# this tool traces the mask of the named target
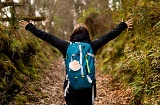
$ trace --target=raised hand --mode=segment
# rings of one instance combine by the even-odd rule
[[[125,22],[127,24],[128,28],[132,28],[133,24],[133,19],[130,19]]]
[[[32,20],[29,22],[22,20],[21,19],[20,24],[21,26],[26,27],[26,25],[32,22]]]

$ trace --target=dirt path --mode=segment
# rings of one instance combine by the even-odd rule
[[[43,77],[41,81],[38,83],[40,84],[38,88],[40,93],[42,94],[41,97],[38,97],[36,102],[31,102],[26,104],[29,105],[66,105],[65,102],[63,95],[63,83],[65,75],[64,68],[63,59],[61,58],[57,58],[50,67],[48,71],[47,69],[44,74],[43,72],[42,78]],[[99,70],[96,71],[97,85],[97,97],[95,103],[95,105],[129,105],[130,95],[131,90],[129,89],[122,89],[121,86],[122,88],[121,84],[114,80],[109,75],[105,75]]]

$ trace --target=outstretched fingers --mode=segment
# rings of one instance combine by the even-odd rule
[[[20,23],[20,25],[26,27],[27,24],[32,23],[32,20],[29,21],[31,22],[24,21],[26,20],[21,20]]]
[[[29,23],[23,20],[21,20],[20,23],[21,26],[25,27],[25,26]]]
[[[133,19],[134,18],[130,19],[129,20],[125,22],[127,24],[128,28],[132,28],[133,24]]]

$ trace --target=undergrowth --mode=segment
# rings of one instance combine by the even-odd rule
[[[28,101],[29,101],[30,97],[28,96],[27,95],[27,91],[30,90],[34,91],[35,90],[28,86],[28,82],[32,82],[37,80],[41,78],[39,74],[39,73],[43,72],[44,69],[46,69],[55,56],[58,54],[56,50],[55,49],[51,47],[51,48],[45,43],[40,40],[34,36],[29,34],[27,31],[23,30],[12,30],[8,29],[2,25],[0,27],[0,92],[0,104],[5,105],[9,104],[12,100],[18,104],[23,104]],[[26,94],[22,93],[22,91],[24,92],[25,90]]]
[[[159,97],[160,91],[160,15],[159,8],[156,3],[152,2],[148,2],[143,5],[137,6],[136,9],[132,9],[132,15],[131,15],[134,19],[134,24],[133,29],[129,30],[127,30],[120,35],[119,37],[108,44],[108,46],[104,47],[102,51],[100,51],[104,54],[97,56],[101,59],[103,59],[103,62],[101,64],[101,68],[106,72],[114,76],[115,79],[119,79],[122,82],[126,84],[126,86],[130,85],[132,87],[133,91],[130,102],[131,105],[159,105],[160,101],[160,95]]]
[[[97,11],[96,9],[88,14],[88,12],[83,13],[86,19],[79,19],[85,22],[89,28],[89,32],[90,31],[93,38],[96,38],[102,35],[106,30],[110,30],[114,27],[112,22],[113,20],[116,26],[121,20],[122,17],[124,21],[130,18],[133,18],[134,24],[132,29],[128,29],[121,33],[121,35],[107,44],[107,45],[100,49],[97,53],[97,59],[102,60],[100,67],[104,72],[109,74],[113,76],[115,80],[119,80],[127,86],[130,86],[133,91],[130,102],[131,105],[160,105],[160,14],[159,1],[147,0],[139,0],[137,1],[133,0],[123,1],[125,0],[120,0],[119,5],[115,5],[112,9],[105,8],[101,11]]]

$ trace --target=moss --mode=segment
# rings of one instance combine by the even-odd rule
[[[47,56],[53,55],[52,50],[54,50],[46,46],[45,47],[41,47],[42,45],[42,41],[39,40],[32,37],[31,36],[29,40],[24,39],[24,37],[18,37],[16,36],[21,36],[19,32],[18,31],[16,32],[10,31],[10,36],[6,33],[4,33],[0,31],[1,35],[0,40],[0,89],[2,92],[3,93],[2,96],[0,100],[0,104],[7,104],[11,102],[11,101],[15,101],[18,105],[26,103],[28,99],[28,97],[29,96],[20,94],[20,93],[25,86],[26,89],[30,88],[25,85],[30,81],[34,81],[40,78],[39,74],[42,69],[46,68],[49,63],[49,61],[53,59],[53,56],[49,57]],[[35,90],[34,90],[32,91],[37,91]]]
[[[107,44],[101,51],[102,54],[97,55],[98,59],[99,59],[103,60],[100,67],[101,68],[108,73],[114,77],[115,79],[118,78],[119,80],[127,85],[132,86],[133,90],[131,104],[134,105],[144,104],[145,105],[157,105],[158,103],[157,104],[159,97],[159,90],[160,86],[158,78],[159,77],[160,63],[160,49],[159,51],[160,46],[159,39],[160,41],[159,30],[159,12],[160,8],[158,7],[157,2],[143,1],[146,5],[136,6],[136,9],[130,8],[132,10],[127,10],[129,14],[133,12],[132,17],[134,17],[134,25],[132,29],[124,31],[121,35],[114,40]],[[116,22],[120,16],[124,15],[122,10],[121,13],[119,10],[115,12],[119,14],[123,13],[117,18],[115,13],[112,14]],[[103,15],[99,14],[100,16],[96,16],[98,17],[102,16]],[[127,8],[125,4],[121,3]]]
[[[16,103],[16,104],[21,105],[25,105],[25,104],[27,101],[28,97],[27,96],[17,95],[18,96],[14,97],[14,99]]]

